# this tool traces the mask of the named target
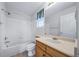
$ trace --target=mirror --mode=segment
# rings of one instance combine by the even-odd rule
[[[47,33],[47,35],[58,36],[67,37],[68,38],[75,39],[76,37],[76,26],[75,13],[76,10],[75,3],[71,2],[61,2],[63,3],[59,2],[57,3],[54,5],[53,5],[49,8],[45,10],[45,33]]]
[[[75,12],[70,12],[72,13],[69,13],[65,15],[60,16],[60,35],[72,38],[76,38],[76,21],[74,15],[75,17]]]
[[[57,47],[60,47],[62,51],[63,50],[67,52],[72,54],[69,55],[73,54],[71,55],[74,56],[75,54],[76,49],[75,48],[76,42],[75,44],[76,34],[76,22],[75,15],[76,9],[75,2],[56,2],[54,5],[48,6],[44,8],[45,12],[43,20],[41,17],[41,20],[39,19],[41,21],[42,20],[43,21],[44,19],[43,25],[45,26],[39,27],[37,29],[37,33],[35,33],[40,35],[37,35],[43,39],[41,40],[45,39],[47,43],[48,41],[49,43],[57,45]],[[40,24],[39,21],[38,23]],[[63,49],[62,47],[63,45]],[[68,50],[65,50],[66,49]]]

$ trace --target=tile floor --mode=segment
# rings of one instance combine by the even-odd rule
[[[25,51],[23,53],[19,53],[12,57],[28,57],[27,53],[29,52]]]
[[[26,51],[22,52],[24,53],[19,53],[14,56],[11,57],[28,57],[28,52]],[[34,56],[36,55],[32,56],[32,57],[36,57]]]

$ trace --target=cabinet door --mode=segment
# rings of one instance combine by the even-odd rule
[[[36,47],[36,57],[44,57],[45,56],[45,52],[40,48],[37,46]]]
[[[46,45],[38,41],[36,41],[36,45],[40,48],[45,51],[46,47]]]
[[[50,47],[47,47],[47,48],[46,52],[52,56],[55,57],[67,57],[69,56],[56,50]]]
[[[45,57],[51,57],[49,54],[45,53]]]

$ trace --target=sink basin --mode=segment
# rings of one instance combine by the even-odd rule
[[[57,44],[62,43],[59,39],[54,37],[55,38],[45,37],[41,37],[41,38],[46,40],[47,41],[51,43],[56,43]]]
[[[62,42],[61,41],[57,39],[56,40],[54,39],[45,39],[49,42],[58,44]]]

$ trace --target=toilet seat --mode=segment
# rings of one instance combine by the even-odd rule
[[[26,46],[26,50],[32,50],[35,46],[35,44],[33,43],[31,43]]]
[[[31,43],[26,46],[26,50],[28,51],[28,56],[32,56],[36,53],[34,53],[35,45],[34,43]]]

